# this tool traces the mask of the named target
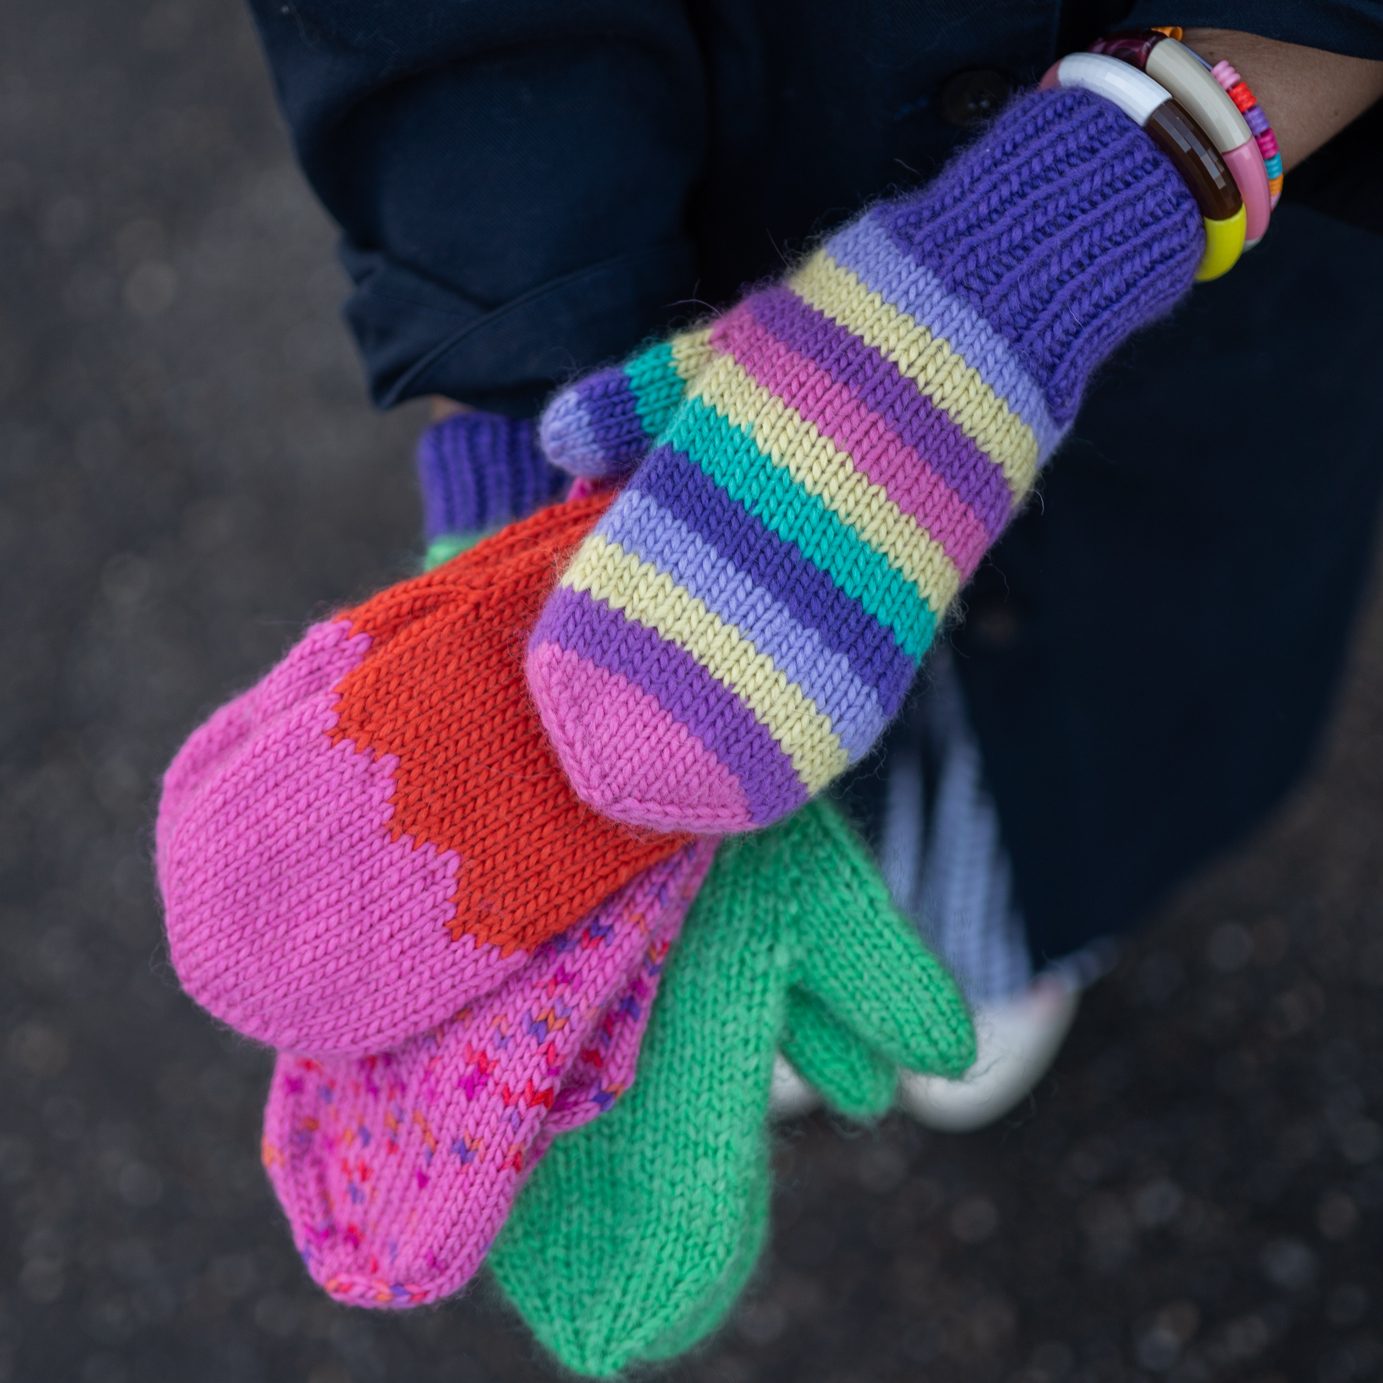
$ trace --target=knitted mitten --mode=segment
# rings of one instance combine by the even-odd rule
[[[634,1360],[684,1349],[719,1322],[754,1265],[765,1229],[769,1187],[768,1105],[774,1052],[781,1045],[798,1069],[850,1114],[876,1113],[890,1103],[897,1065],[955,1076],[973,1060],[973,1034],[959,991],[894,908],[871,861],[832,807],[820,801],[765,835],[723,844],[675,948],[647,1031],[634,1086],[606,1116],[555,1143],[523,1191],[490,1258],[502,1288],[536,1334],[569,1368],[603,1377]]]
[[[479,1003],[389,1053],[365,1058],[306,1059],[282,1054],[276,1068],[265,1120],[263,1159],[311,1276],[332,1296],[358,1305],[400,1308],[434,1301],[459,1289],[475,1273],[527,1170],[556,1132],[577,1127],[606,1109],[629,1081],[661,964],[716,847],[702,840],[643,873],[576,927],[543,945],[526,965]]]
[[[543,450],[549,462],[574,476],[600,480],[627,476],[645,457],[712,357],[711,327],[704,326],[647,346],[621,365],[598,369],[557,394],[545,409],[538,428]]]
[[[478,536],[529,515],[558,498],[569,477],[548,464],[539,448],[534,421],[511,419],[487,413],[467,412],[450,416],[428,427],[419,438],[416,458],[422,501],[428,566],[436,565],[471,546]]]
[[[577,802],[532,712],[521,674],[523,641],[559,567],[608,502],[597,498],[542,511],[429,574],[390,588],[357,608],[315,626],[261,683],[226,706],[190,738],[167,772],[157,827],[158,865],[173,963],[191,997],[241,1033],[285,1050],[320,1053],[377,1053],[442,1021],[523,965],[535,946],[578,921],[640,871],[673,855],[686,838],[637,836]]]
[[[624,490],[569,566],[533,633],[526,671],[545,726],[579,795],[598,810],[626,822],[712,833],[758,828],[799,807],[869,749],[895,712],[957,591],[1030,491],[1039,468],[1073,418],[1090,374],[1126,336],[1167,311],[1190,286],[1204,239],[1194,199],[1170,162],[1118,108],[1087,92],[1055,90],[1020,98],[927,188],[872,208],[829,240],[783,283],[752,294],[710,328],[710,357]],[[607,372],[604,394],[576,391],[555,405],[545,431],[559,461],[583,451],[626,459],[647,427],[598,412],[613,383]],[[650,419],[683,388],[682,349],[696,356],[695,340],[636,358],[626,376],[663,375],[645,388]]]

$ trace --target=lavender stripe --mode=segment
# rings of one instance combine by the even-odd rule
[[[1031,429],[1037,439],[1040,459],[1045,460],[1055,449],[1066,431],[1053,420],[1040,385],[1016,356],[1009,342],[968,304],[950,292],[932,271],[909,255],[907,247],[890,233],[877,212],[867,214],[831,238],[824,249],[838,264],[854,273],[866,287],[943,339],[964,359]]]
[[[724,492],[684,454],[659,445],[629,484],[702,536],[724,561],[732,563],[789,610],[799,623],[816,631],[827,645],[847,658],[856,676],[874,688],[887,714],[892,714],[901,703],[916,674],[917,664],[899,645],[892,631],[879,623],[794,546],[787,543]]]
[[[746,304],[757,323],[789,349],[808,358],[888,424],[899,438],[918,453],[979,519],[992,540],[997,539],[1012,510],[1013,496],[1000,465],[977,445],[944,410],[882,354],[815,309],[788,288],[780,287],[754,295]]]
[[[602,518],[597,531],[665,573],[746,637],[800,688],[828,718],[852,761],[864,756],[887,719],[874,690],[855,676],[845,656],[827,648],[818,633],[797,621],[786,608],[691,529],[649,497],[631,489]]]
[[[778,818],[808,800],[806,790],[777,740],[749,709],[690,655],[649,628],[628,619],[588,593],[559,587],[549,600],[534,632],[533,644],[550,643],[585,657],[609,672],[623,676],[655,698],[664,709],[688,728],[740,780],[755,824]]]

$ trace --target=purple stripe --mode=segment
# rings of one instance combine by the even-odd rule
[[[807,794],[790,761],[773,735],[732,692],[680,647],[662,638],[657,632],[628,619],[588,593],[559,587],[549,600],[533,633],[533,644],[550,643],[585,657],[611,673],[621,675],[654,697],[665,710],[687,727],[740,780],[755,824],[779,818],[807,801]]]
[[[911,248],[880,214],[866,215],[831,238],[824,249],[837,264],[853,273],[871,291],[945,341],[1033,431],[1044,460],[1061,440],[1062,430],[1051,416],[1046,396],[1030,369],[1022,363],[1011,344],[965,299],[951,292],[934,272],[912,256]]]
[[[600,477],[629,469],[641,459],[648,443],[633,387],[623,369],[611,367],[557,395],[544,414],[539,429],[545,450],[571,474]]]
[[[604,442],[603,450],[610,459],[624,461],[640,459],[648,443],[635,389],[625,371],[621,369],[610,373],[615,377],[606,389],[598,393],[594,391],[584,400],[588,415],[597,428]]]
[[[734,627],[809,697],[818,710],[826,715],[852,761],[864,756],[888,720],[872,687],[854,675],[847,658],[826,648],[818,632],[792,617],[791,613],[731,563],[724,560],[702,537],[642,492],[630,489],[604,515],[597,530],[624,550],[650,563],[700,600],[726,624]]]
[[[856,675],[875,689],[887,716],[896,712],[916,675],[917,663],[900,647],[891,631],[879,623],[794,546],[786,542],[726,494],[686,455],[659,445],[636,473],[629,486],[650,498],[704,538],[718,553],[786,607],[800,623],[817,631],[827,645],[847,658]]]
[[[979,519],[993,542],[1007,521],[1012,507],[1012,495],[1001,468],[943,410],[878,351],[812,307],[784,286],[757,293],[745,303],[757,323],[793,352],[805,356],[885,422],[900,439],[915,450]]]

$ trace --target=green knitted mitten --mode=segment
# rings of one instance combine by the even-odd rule
[[[818,800],[769,831],[724,843],[673,952],[646,1032],[635,1085],[602,1119],[556,1140],[523,1189],[489,1261],[505,1293],[541,1342],[572,1370],[598,1377],[613,1375],[634,1360],[667,1357],[690,1347],[720,1324],[753,1269],[766,1231],[770,1188],[768,1106],[774,1050],[780,1049],[838,1110],[857,1118],[880,1113],[891,1103],[898,1066],[955,1077],[974,1060],[974,1035],[964,1003],[950,978],[896,910],[865,850],[833,808]]]

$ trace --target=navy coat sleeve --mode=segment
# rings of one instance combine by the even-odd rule
[[[974,67],[999,85],[1039,72],[1062,42],[1081,46],[1107,27],[1167,20],[1166,0],[1043,0],[1022,6],[985,6],[977,0],[928,0],[924,6],[875,5],[844,26],[830,0],[249,0],[304,173],[342,231],[341,254],[354,285],[345,310],[379,405],[435,393],[505,413],[531,413],[553,385],[666,329],[694,299],[726,300],[747,279],[776,268],[768,252],[886,189],[902,170],[928,169],[969,124],[950,96]],[[1177,22],[1236,28],[1365,57],[1383,57],[1383,0],[1177,0]],[[1364,226],[1383,225],[1383,183],[1362,177],[1379,135],[1379,119],[1363,121],[1292,176],[1290,197]]]
[[[618,353],[666,320],[667,304],[694,291],[697,263],[685,226],[687,198],[704,156],[705,84],[698,47],[677,0],[294,0],[249,0],[300,162],[316,194],[342,229],[342,257],[355,287],[345,309],[365,362],[372,397],[383,407],[418,395],[441,394],[504,412],[528,412],[554,382]]]

